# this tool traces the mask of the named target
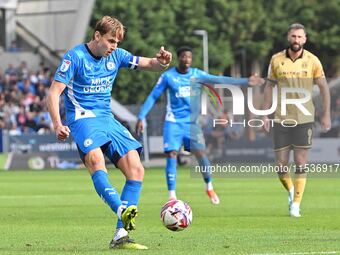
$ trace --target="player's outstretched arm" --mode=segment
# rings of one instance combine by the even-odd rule
[[[159,51],[156,55],[156,57],[154,58],[141,57],[140,60],[138,67],[139,70],[158,71],[162,71],[166,69],[170,64],[172,60],[172,53],[164,49],[164,47],[162,46]]]
[[[226,76],[218,76],[207,73],[202,71],[199,76],[197,80],[199,82],[208,83],[223,84],[227,84],[239,86],[248,86],[246,85],[255,86],[259,86],[264,84],[265,80],[264,79],[257,76],[257,74],[253,75],[248,78],[238,78]]]
[[[144,127],[143,120],[138,119],[137,124],[136,122],[135,130],[138,137],[143,131]]]
[[[63,92],[66,86],[66,85],[60,82],[54,80],[51,85],[49,92],[46,103],[47,103],[48,111],[49,111],[58,140],[65,141],[69,136],[70,131],[68,127],[63,125],[59,114],[59,101],[61,93]]]
[[[321,118],[321,123],[322,131],[324,132],[328,132],[331,128],[330,108],[330,93],[329,88],[327,83],[326,78],[322,77],[315,79],[315,82],[318,86],[320,90],[321,98],[322,96],[323,112]]]
[[[264,103],[262,108],[265,110],[269,109],[272,103],[272,98],[274,82],[273,84],[271,81],[267,80],[264,91]],[[270,124],[268,116],[263,116],[264,125],[263,126],[264,131],[269,132],[270,130]]]

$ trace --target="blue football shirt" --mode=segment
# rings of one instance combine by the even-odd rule
[[[65,102],[67,121],[67,125],[79,119],[95,117],[103,117],[112,116],[110,105],[111,90],[116,76],[120,68],[127,68],[136,69],[139,62],[139,57],[133,55],[124,49],[118,48],[106,57],[97,57],[93,56],[86,44],[80,44],[67,52],[64,56],[60,65],[55,74],[54,80],[64,83],[67,86],[64,91],[65,97]]]

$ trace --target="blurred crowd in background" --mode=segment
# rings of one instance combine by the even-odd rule
[[[26,62],[22,61],[19,66],[14,66],[13,64],[9,64],[5,70],[0,70],[0,128],[8,131],[12,135],[17,135],[25,133],[37,133],[41,134],[53,131],[52,124],[45,103],[47,92],[53,77],[51,70],[42,63],[34,70],[30,70]]]

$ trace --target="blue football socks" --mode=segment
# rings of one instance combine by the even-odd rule
[[[167,186],[169,191],[172,190],[176,190],[176,181],[177,163],[177,159],[175,158],[168,157],[166,160],[166,176]]]
[[[107,203],[112,210],[116,213],[117,213],[118,208],[122,203],[120,197],[118,193],[109,182],[108,175],[105,171],[101,170],[97,170],[92,176],[93,183],[96,190],[99,196],[103,199],[105,203]]]
[[[138,205],[138,203],[140,196],[142,185],[142,181],[131,180],[127,180],[125,184],[121,195],[121,199],[122,203],[125,208],[131,205]],[[116,228],[123,228],[123,224],[121,220],[119,219],[118,219]]]
[[[211,174],[209,167],[210,167],[210,162],[207,156],[208,155],[205,155],[202,157],[197,158],[198,162],[200,166],[201,172],[204,179],[205,183],[210,183],[212,181]]]

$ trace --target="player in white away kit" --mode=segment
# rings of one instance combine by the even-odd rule
[[[135,230],[135,218],[137,214],[137,207],[144,175],[144,169],[140,161],[139,153],[142,147],[132,136],[127,129],[114,119],[110,107],[110,101],[112,86],[119,69],[124,68],[158,71],[166,69],[171,61],[172,55],[162,47],[155,58],[149,58],[134,56],[126,50],[117,47],[124,37],[124,26],[116,19],[105,15],[96,25],[92,40],[85,44],[78,45],[66,53],[56,73],[50,89],[47,101],[57,137],[61,140],[65,140],[71,132],[78,147],[79,153],[92,178],[94,186],[98,194],[118,216],[118,221],[115,234],[110,244],[110,248],[137,249],[147,249],[147,247],[136,243],[129,238],[128,231]],[[127,179],[120,197],[109,181],[105,164],[104,155],[108,157],[122,172]],[[59,98],[63,92],[65,96],[65,104],[67,116],[67,124],[62,123],[59,114]]]

